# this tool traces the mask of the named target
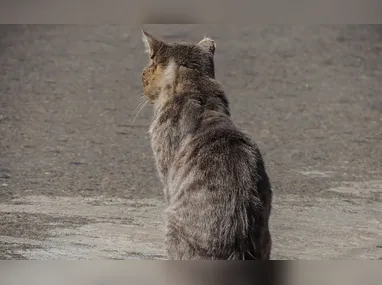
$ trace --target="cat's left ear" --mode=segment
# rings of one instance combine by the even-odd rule
[[[164,43],[162,41],[158,40],[148,33],[142,29],[142,39],[145,45],[146,49],[146,51],[151,59],[155,56],[157,52]]]
[[[214,54],[216,48],[216,44],[214,40],[208,37],[204,37],[198,44],[209,51],[213,54]]]

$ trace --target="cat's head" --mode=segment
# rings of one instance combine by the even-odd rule
[[[145,45],[149,60],[148,64],[144,69],[142,75],[142,80],[144,92],[150,103],[154,103],[164,89],[173,89],[180,83],[177,81],[184,79],[184,74],[190,74],[194,79],[198,76],[215,77],[214,66],[214,54],[216,46],[214,40],[206,37],[197,44],[189,43],[166,43],[155,38],[146,32],[142,30],[143,41]]]

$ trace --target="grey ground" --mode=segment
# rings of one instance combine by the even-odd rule
[[[142,69],[146,63],[139,29],[126,26],[0,26],[0,259],[165,259],[163,248],[163,199],[154,164],[147,133],[151,115],[151,106],[144,108],[132,125],[134,111],[142,91],[140,79]],[[274,243],[273,259],[382,259],[382,26],[270,26],[266,27],[212,26],[180,26],[146,26],[148,31],[168,41],[182,40],[198,42],[206,34],[217,41],[216,60],[217,78],[222,82],[230,100],[234,120],[255,138],[264,156],[275,194],[271,225]]]

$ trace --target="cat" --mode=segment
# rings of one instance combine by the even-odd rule
[[[271,186],[260,151],[250,137],[239,129],[231,119],[229,103],[220,83],[215,78],[214,57],[216,46],[215,41],[205,36],[198,44],[188,43],[165,43],[142,30],[143,38],[149,62],[142,72],[142,83],[145,97],[153,106],[153,118],[149,131],[151,143],[160,180],[163,185],[167,207],[165,211],[166,223],[165,244],[169,260],[270,260],[272,240],[269,228],[272,198]]]

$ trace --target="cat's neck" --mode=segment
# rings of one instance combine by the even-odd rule
[[[157,99],[154,103],[154,110],[161,110],[165,105],[170,105],[173,100],[178,101],[179,97],[184,97],[185,101],[191,97],[200,95],[200,99],[206,102],[212,99],[213,100],[218,103],[218,98],[228,111],[228,102],[219,82],[213,78],[186,68],[178,67],[177,71],[172,73],[174,76],[170,76],[163,80],[160,89],[161,90]]]

